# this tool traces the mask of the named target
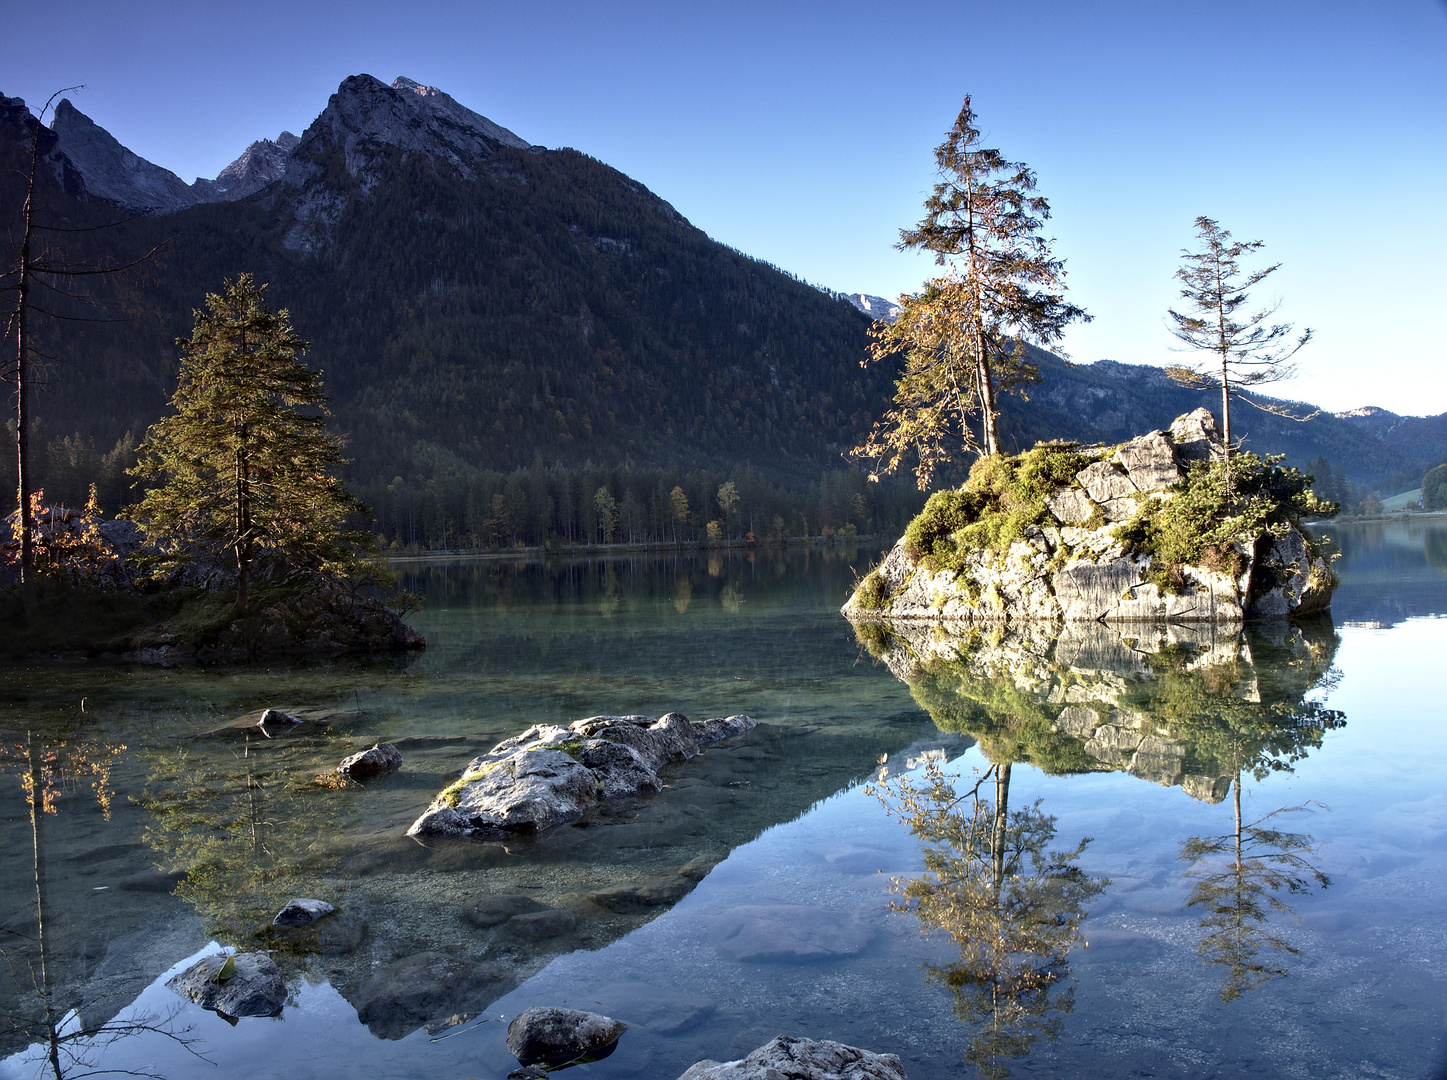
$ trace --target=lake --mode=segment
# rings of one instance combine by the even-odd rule
[[[739,1058],[779,1033],[840,1041],[901,1057],[909,1077],[1439,1077],[1447,1065],[1447,728],[1441,687],[1447,643],[1447,520],[1325,525],[1341,553],[1331,618],[1245,630],[1100,626],[956,634],[854,630],[836,613],[874,548],[403,565],[430,647],[417,657],[239,665],[36,664],[0,670],[0,951],[0,1077],[128,1071],[171,1077],[498,1077],[518,1066],[504,1045],[507,1020],[533,1004],[602,1011],[630,1024],[614,1052],[575,1075],[674,1079],[696,1060]],[[760,727],[668,770],[659,796],[610,806],[532,840],[415,842],[405,829],[474,756],[532,724],[670,710],[698,719],[746,712]],[[291,896],[319,897],[341,908],[329,949],[276,953],[290,995],[279,1016],[230,1019],[181,1000],[165,981],[222,947],[257,948],[257,933]],[[413,1012],[394,1006],[406,960],[427,952],[506,975],[496,994],[439,991]],[[362,786],[325,783],[339,759],[380,739],[399,746],[403,769]],[[465,916],[471,905],[501,896],[564,912],[548,935]],[[297,727],[268,733],[253,722],[269,706],[302,716]]]

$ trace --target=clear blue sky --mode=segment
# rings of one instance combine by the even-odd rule
[[[893,250],[899,227],[914,223],[932,179],[932,152],[968,92],[992,144],[1036,169],[1074,297],[1097,317],[1064,343],[1075,361],[1172,362],[1163,314],[1176,297],[1171,276],[1196,214],[1209,214],[1286,265],[1270,282],[1284,319],[1315,329],[1318,339],[1300,356],[1303,376],[1278,392],[1337,410],[1370,403],[1411,414],[1447,412],[1447,357],[1442,328],[1447,281],[1447,4],[1440,0],[1093,3],[1076,0],[928,3],[460,3],[22,3],[0,0],[7,40],[33,44],[6,52],[0,91],[36,102],[67,83],[86,83],[75,104],[135,151],[189,179],[214,175],[254,138],[305,129],[343,77],[359,72],[428,82],[537,144],[578,147],[642,181],[714,237],[829,288],[894,296],[917,287],[933,268],[925,259]]]

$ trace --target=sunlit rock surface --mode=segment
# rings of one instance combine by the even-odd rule
[[[857,591],[842,608],[843,615],[854,620],[1011,622],[1036,620],[1133,622],[1138,621],[1218,622],[1299,617],[1326,609],[1335,583],[1328,563],[1293,526],[1282,537],[1235,545],[1244,569],[1235,577],[1203,565],[1184,565],[1182,587],[1173,593],[1148,580],[1154,557],[1130,552],[1115,528],[1131,518],[1143,500],[1171,498],[1170,486],[1184,478],[1187,464],[1220,453],[1220,435],[1212,414],[1202,408],[1177,418],[1169,432],[1153,431],[1120,446],[1081,452],[1098,458],[1078,472],[1073,485],[1060,488],[1046,500],[1054,525],[1032,526],[1005,550],[981,549],[965,555],[963,569],[928,570],[901,538],[875,571],[886,590],[882,606],[870,606]]]
[[[694,723],[674,712],[657,719],[644,716],[596,716],[573,722],[569,728],[538,724],[472,760],[459,782],[441,793],[407,831],[412,837],[497,838],[538,832],[578,819],[600,800],[655,793],[663,789],[657,770],[696,756],[702,743],[717,741],[753,730],[757,721],[742,715]]]
[[[741,1060],[723,1063],[705,1060],[692,1065],[678,1080],[820,1080],[908,1080],[900,1058],[891,1054],[878,1054],[830,1040],[815,1040],[779,1036]]]

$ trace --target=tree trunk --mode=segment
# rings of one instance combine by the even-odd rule
[[[31,733],[27,732],[26,743],[29,786],[28,798],[34,858],[33,863],[33,877],[37,922],[37,944],[39,956],[37,989],[41,997],[47,1040],[47,1056],[55,1076],[59,1078],[63,1076],[59,1059],[59,1032],[51,986],[49,966],[49,946],[46,915],[47,905],[47,884],[43,849],[45,798],[44,782]]]
[[[19,267],[18,298],[15,316],[17,348],[15,371],[16,403],[17,494],[20,550],[20,583],[23,609],[27,616],[34,614],[36,608],[30,468],[29,464],[28,363],[30,349],[28,315],[35,188],[39,149],[40,126],[38,119],[32,138],[32,149],[23,214],[23,229]]]
[[[996,783],[996,795],[992,842],[992,884],[997,900],[1002,888],[1005,868],[1005,852],[1007,833],[1008,807],[1008,798],[1012,763],[1006,762],[997,766]]]

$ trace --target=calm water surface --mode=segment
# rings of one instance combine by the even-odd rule
[[[913,1079],[950,1076],[1439,1077],[1447,1060],[1447,731],[1440,694],[1447,627],[1447,523],[1332,526],[1343,581],[1328,621],[1235,634],[1169,628],[971,635],[854,633],[836,610],[876,552],[431,565],[407,570],[430,648],[416,659],[243,666],[40,665],[0,671],[0,1077],[55,1075],[117,1069],[176,1077],[500,1077],[517,1065],[503,1044],[507,1019],[535,1003],[605,1011],[631,1024],[614,1054],[576,1075],[674,1078],[695,1060],[737,1058],[782,1032],[899,1053]],[[670,709],[696,718],[746,712],[762,721],[756,732],[672,769],[656,799],[611,808],[533,841],[419,845],[403,832],[472,756],[532,723]],[[279,1018],[226,1019],[183,1002],[163,984],[204,953],[257,943],[253,935],[290,896],[335,902],[355,928],[329,955],[278,953],[291,995]],[[500,964],[514,983],[504,995],[437,1001],[425,1021],[359,1012],[396,962],[423,951]],[[521,893],[575,914],[573,929],[541,942],[466,921],[462,909],[484,896]],[[701,855],[724,860],[681,900],[616,912],[587,897],[608,887],[679,882],[678,868]],[[316,783],[343,756],[382,737],[399,744],[403,771],[360,788]],[[238,722],[268,706],[302,714],[297,730],[271,739]],[[934,781],[953,788],[950,807],[928,801],[912,821],[899,798]],[[912,881],[919,912],[899,912]],[[33,790],[53,813],[30,815]]]

